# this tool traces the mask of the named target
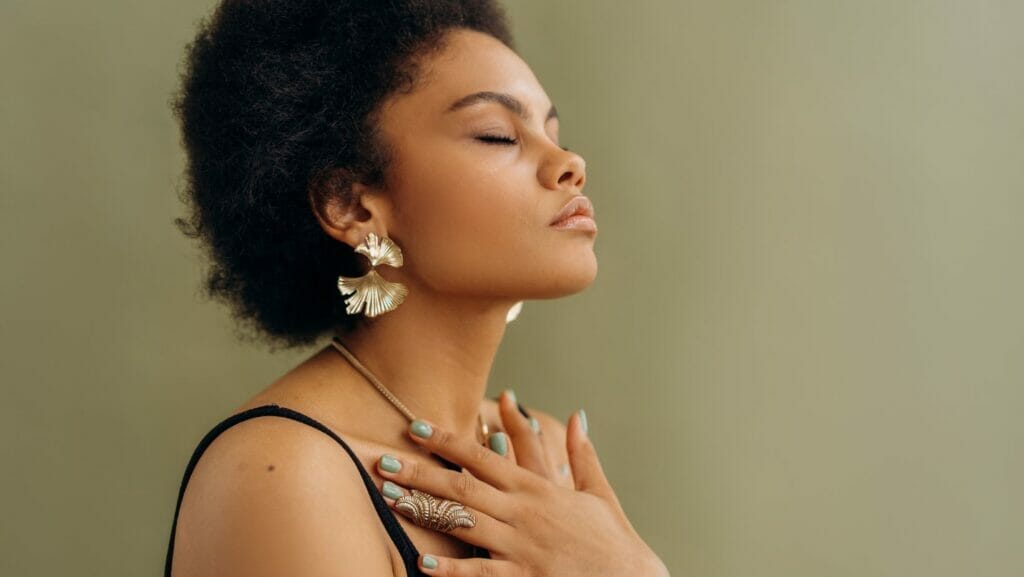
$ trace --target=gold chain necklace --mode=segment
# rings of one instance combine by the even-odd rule
[[[394,406],[411,422],[417,419],[415,415],[384,386],[369,369],[364,366],[344,345],[336,335],[331,342],[335,349],[342,353],[355,368]],[[479,426],[484,445],[488,437],[488,425],[482,420],[482,415],[478,413]],[[487,550],[472,544],[472,557],[491,557]],[[445,459],[435,454],[447,467],[461,470],[460,466]]]
[[[411,422],[417,419],[415,416],[391,391],[387,389],[373,373],[358,360],[355,356],[341,341],[336,335],[331,342],[335,349],[339,351],[379,392]],[[481,438],[481,444],[486,444],[488,437],[489,428],[482,418],[482,414],[478,413],[479,431]]]

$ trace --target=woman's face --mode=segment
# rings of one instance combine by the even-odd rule
[[[404,267],[382,271],[386,277],[410,284],[410,291],[425,290],[471,298],[519,300],[529,298],[550,298],[581,291],[593,281],[597,268],[593,247],[597,230],[557,229],[548,224],[572,197],[582,194],[585,180],[585,159],[559,146],[559,119],[549,116],[552,104],[527,64],[509,48],[489,35],[462,29],[450,32],[448,47],[423,63],[423,80],[414,92],[391,98],[381,110],[380,127],[394,154],[388,185],[386,214],[380,214],[385,233],[403,250]],[[494,99],[463,101],[466,105],[452,109],[453,104],[481,91],[504,95],[521,103],[526,119]]]

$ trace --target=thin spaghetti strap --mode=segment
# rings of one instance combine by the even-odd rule
[[[313,427],[328,435],[343,447],[355,463],[376,511],[389,535],[398,549],[404,561],[406,572],[409,577],[417,577],[425,575],[417,567],[418,551],[377,489],[372,479],[352,449],[333,431],[318,421],[302,413],[274,404],[268,404],[243,411],[227,418],[219,423],[203,437],[193,454],[186,468],[178,495],[172,526],[165,566],[165,577],[171,577],[172,558],[174,547],[176,525],[187,484],[201,456],[206,449],[220,433],[234,425],[249,419],[264,416],[277,416],[291,419]]]

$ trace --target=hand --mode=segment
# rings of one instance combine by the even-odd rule
[[[415,434],[417,422],[410,429],[409,437],[423,448],[463,467],[463,472],[450,471],[423,460],[403,460],[400,470],[394,474],[377,465],[381,476],[402,487],[419,489],[440,499],[458,501],[474,514],[478,523],[472,528],[455,528],[449,533],[465,542],[488,549],[492,559],[457,559],[431,555],[437,567],[424,566],[424,554],[419,561],[422,572],[449,577],[570,577],[615,576],[668,577],[668,569],[633,529],[603,472],[595,450],[584,429],[578,412],[573,414],[567,426],[566,446],[575,487],[560,486],[549,477],[550,463],[538,456],[543,451],[538,441],[532,448],[518,429],[509,431],[520,447],[503,456],[483,446],[427,423],[427,438]],[[386,502],[394,508],[395,499],[385,496]]]
[[[554,468],[543,445],[539,423],[535,419],[529,420],[520,412],[519,406],[512,391],[506,390],[498,397],[498,404],[499,414],[507,436],[507,457],[513,462],[524,468],[534,472],[559,484],[566,484],[572,487],[572,481],[566,477],[567,472],[556,477],[554,473]]]

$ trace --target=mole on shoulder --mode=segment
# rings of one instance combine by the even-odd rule
[[[269,464],[267,468],[268,471],[273,471],[275,470],[275,466],[273,464]]]

